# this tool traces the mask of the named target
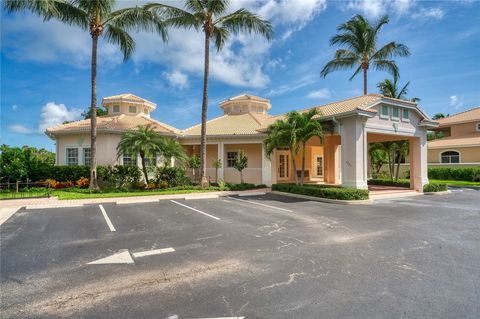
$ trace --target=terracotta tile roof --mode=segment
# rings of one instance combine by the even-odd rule
[[[224,115],[211,120],[207,122],[207,135],[246,135],[259,134],[258,129],[262,128],[265,122],[270,116],[268,115],[257,113],[243,113],[245,114],[231,115]],[[182,131],[182,134],[186,136],[199,136],[201,132],[201,124],[198,124]]]
[[[467,135],[454,137],[447,137],[430,141],[428,141],[428,149],[437,148],[457,147],[464,146],[462,147],[469,146],[480,146],[480,134],[476,133]]]
[[[443,127],[448,126],[454,124],[469,122],[476,121],[480,121],[480,107],[476,107],[469,110],[452,115],[445,118],[440,119],[436,120],[439,122],[439,127]]]
[[[135,95],[131,93],[126,93],[122,94],[105,97],[102,100],[102,104],[104,104],[110,102],[114,102],[121,101],[139,103],[145,104],[152,107],[156,107],[156,104],[150,101]]]
[[[141,114],[133,116],[123,114],[116,116],[103,116],[97,118],[97,130],[100,132],[122,132],[134,129],[140,125],[151,125],[157,131],[161,133],[174,134],[178,132],[178,130],[168,125],[147,117]],[[57,134],[74,133],[86,131],[90,131],[90,119],[87,119],[59,125],[46,130],[47,134],[55,135]]]
[[[301,110],[298,112],[305,112],[310,110],[314,108],[321,112],[321,117],[326,117],[349,112],[357,110],[367,110],[374,102],[378,102],[383,98],[382,95],[376,94],[369,94],[367,95],[351,98],[344,100],[330,103]],[[284,119],[286,114],[280,114],[282,115],[275,116],[270,119],[270,124],[277,120]],[[370,112],[376,112],[375,110]]]

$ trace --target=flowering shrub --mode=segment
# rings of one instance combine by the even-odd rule
[[[89,179],[84,177],[81,177],[80,179],[75,182],[76,186],[80,188],[87,188],[89,185]]]

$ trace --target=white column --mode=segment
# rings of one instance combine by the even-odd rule
[[[368,149],[367,140],[367,134],[365,130],[365,122],[360,118],[356,117],[353,117],[342,120],[341,137],[341,150],[342,186],[349,187],[353,187],[361,189],[367,189],[367,153]]]
[[[415,190],[419,192],[423,192],[423,186],[428,183],[428,175],[427,152],[427,144],[426,131],[421,136],[412,138],[410,140],[410,173],[411,187]]]
[[[224,158],[224,144],[223,142],[219,142],[217,145],[217,153],[218,151],[217,157],[221,162],[222,163],[221,168],[218,169],[218,180],[224,180],[224,169],[225,165]]]
[[[266,154],[265,147],[262,142],[262,184],[269,186],[273,185],[272,184],[272,164],[271,160],[267,158]]]

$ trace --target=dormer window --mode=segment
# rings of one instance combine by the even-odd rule
[[[476,123],[476,130],[480,132],[480,122],[478,123]]]
[[[137,112],[136,107],[137,106],[129,106],[128,110],[129,108],[129,113],[136,113]]]
[[[392,112],[391,116],[392,120],[397,120],[399,119],[399,115],[400,111],[398,107],[392,107]]]
[[[389,107],[385,105],[382,105],[381,110],[380,117],[383,118],[387,119],[389,116]]]
[[[114,105],[113,108],[113,113],[120,113],[120,106],[118,105]]]
[[[144,108],[144,113],[148,115],[149,113],[148,108]]]
[[[404,108],[403,110],[402,108],[402,121],[405,122],[409,122],[409,110]]]

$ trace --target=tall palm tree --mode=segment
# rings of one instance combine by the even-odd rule
[[[317,119],[320,115],[319,111],[315,108],[306,112],[300,113],[292,113],[296,118],[297,129],[297,133],[298,139],[302,146],[302,153],[301,174],[300,183],[303,187],[304,182],[305,172],[306,143],[312,138],[317,137],[322,138],[323,134],[323,129],[321,124],[319,120]]]
[[[361,15],[356,15],[346,22],[338,26],[337,31],[340,32],[330,39],[330,45],[339,45],[345,48],[336,50],[334,58],[325,65],[320,74],[324,77],[333,71],[357,68],[349,80],[351,80],[359,73],[363,70],[364,95],[367,95],[367,75],[368,69],[372,66],[375,70],[386,71],[397,77],[399,73],[398,68],[393,58],[396,56],[404,57],[410,55],[409,47],[395,42],[389,42],[381,48],[377,50],[377,45],[379,32],[383,26],[389,22],[388,16],[384,16],[377,22],[372,24]]]
[[[162,145],[164,142],[164,138],[149,125],[144,126],[138,126],[137,130],[128,131],[123,134],[121,140],[117,146],[117,156],[118,158],[125,154],[140,155],[142,168],[146,183],[148,186],[149,180],[145,159],[155,157],[161,153],[162,149]]]
[[[259,34],[270,40],[273,34],[272,26],[270,22],[261,18],[256,14],[244,9],[240,9],[227,15],[229,4],[228,0],[185,0],[184,9],[173,7],[167,8],[162,4],[149,4],[144,7],[150,10],[168,17],[168,23],[176,27],[189,29],[202,30],[204,38],[204,74],[201,122],[200,169],[201,184],[203,188],[208,185],[208,180],[206,174],[206,127],[208,103],[208,92],[210,49],[210,42],[213,38],[217,52],[221,50],[230,36],[242,32]]]
[[[267,157],[270,157],[274,153],[276,149],[285,148],[289,150],[294,173],[295,182],[298,186],[299,182],[297,172],[297,167],[296,158],[299,153],[301,142],[299,138],[298,121],[300,115],[296,110],[291,112],[287,113],[285,119],[276,121],[267,128],[267,136],[264,141],[264,144]]]
[[[164,138],[161,147],[161,151],[164,158],[164,163],[166,167],[171,165],[172,158],[174,158],[176,163],[183,165],[187,159],[187,156],[184,147],[176,139],[172,138]]]
[[[119,45],[125,60],[131,56],[135,48],[135,43],[128,32],[140,30],[149,31],[156,31],[160,33],[163,40],[168,40],[165,26],[157,15],[140,7],[127,8],[115,10],[116,0],[5,0],[4,8],[9,12],[29,10],[47,20],[53,18],[69,25],[77,26],[84,30],[89,31],[92,40],[91,67],[91,163],[90,188],[94,189],[98,188],[96,168],[96,160],[97,154],[96,149],[97,123],[97,95],[96,91],[97,69],[97,53],[98,41],[101,36],[108,42]]]
[[[411,81],[407,82],[399,91],[398,84],[398,77],[393,76],[393,80],[387,79],[386,79],[382,81],[377,84],[377,87],[384,96],[403,100],[407,100],[408,87]],[[415,102],[417,102],[421,100],[420,98],[415,97],[410,99],[410,101]]]

